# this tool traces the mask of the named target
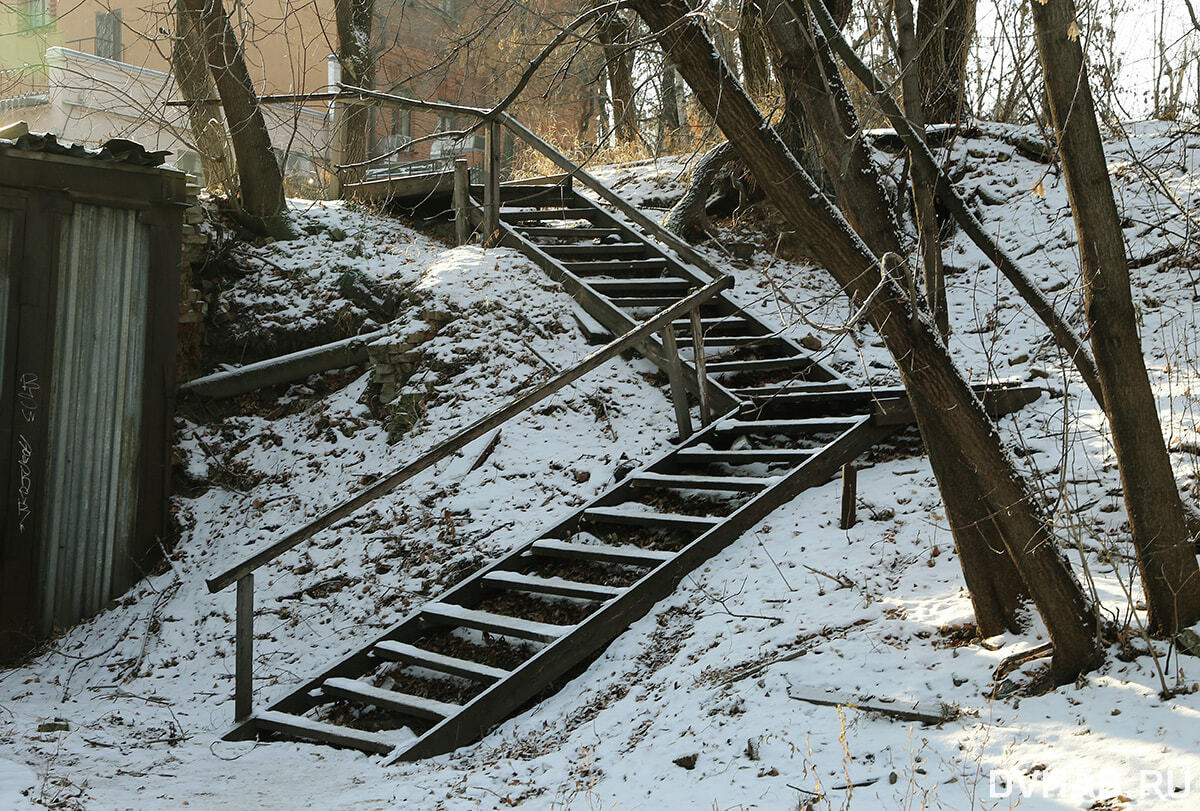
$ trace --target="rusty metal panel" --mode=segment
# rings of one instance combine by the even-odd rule
[[[51,370],[47,486],[43,508],[46,524],[42,555],[42,632],[72,623],[103,608],[113,593],[113,567],[126,562],[136,523],[147,326],[147,298],[149,287],[150,230],[136,210],[78,203],[63,224],[55,308],[54,347]]]

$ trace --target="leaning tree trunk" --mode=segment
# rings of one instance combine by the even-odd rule
[[[774,204],[793,227],[811,236],[811,242],[821,250],[818,258],[882,336],[899,367],[923,437],[945,436],[954,443],[929,446],[930,458],[946,501],[956,500],[958,483],[944,479],[946,470],[974,470],[981,486],[971,492],[986,494],[985,504],[1009,554],[1043,618],[1055,648],[1047,683],[1063,684],[1097,663],[1099,651],[1094,633],[1094,612],[1060,552],[984,409],[954,365],[939,335],[910,309],[904,288],[881,272],[880,263],[808,177],[735,80],[685,0],[632,0],[631,4],[672,57],[678,69]]]
[[[371,34],[374,0],[334,0],[334,9],[338,38],[338,59],[341,67],[343,84],[370,89],[374,87],[375,62],[371,49]],[[364,176],[366,167],[361,165],[368,159],[371,121],[370,106],[361,104],[346,104],[341,119],[335,123],[341,130],[343,162],[347,165],[341,178],[342,184],[360,182]]]
[[[917,41],[920,45],[918,63],[927,121],[939,123],[957,123],[965,119],[966,66],[972,38],[975,34],[976,0],[920,0],[916,30]]]
[[[188,102],[187,111],[190,127],[205,178],[205,185],[211,189],[223,189],[233,200],[237,194],[237,175],[220,106],[206,101],[217,96],[207,66],[201,34],[192,17],[177,6],[175,16],[175,37],[172,44],[171,63],[175,78],[183,99]]]
[[[1085,290],[1086,311],[1123,487],[1133,542],[1136,547],[1149,614],[1149,624],[1155,632],[1169,634],[1200,620],[1200,571],[1188,536],[1183,511],[1144,362],[1133,303],[1123,238],[1079,41],[1074,0],[1050,0],[1045,4],[1032,2],[1036,36],[1052,120],[1059,140],[1059,151],[1076,226]]]
[[[668,57],[663,53],[661,60],[659,92],[658,137],[656,154],[660,154],[664,149],[673,149],[676,145],[677,136],[682,125],[681,113],[676,83],[676,72]]]
[[[841,76],[827,49],[820,47],[810,26],[800,24],[780,0],[757,0],[766,31],[778,80],[788,94],[794,95],[802,107],[804,120],[819,148],[820,158],[835,195],[835,201],[857,231],[878,255],[888,252],[901,253],[892,207],[881,187],[865,197],[858,192],[859,182],[866,177],[877,184],[878,177],[873,167],[858,120]],[[881,234],[883,242],[874,242],[871,233]]]
[[[242,49],[220,0],[179,0],[180,5],[203,33],[204,48],[209,68],[215,82],[230,132],[238,168],[241,206],[247,225],[261,232],[280,236],[290,234],[290,228],[286,217],[282,173],[273,151],[263,115],[243,57]]]
[[[766,19],[784,92],[804,102],[802,113],[827,160],[838,205],[875,256],[902,255],[902,248],[891,207],[863,143],[857,116],[824,38],[804,19],[776,1]],[[931,456],[941,468],[940,480],[957,483],[954,496],[944,499],[956,546],[980,631],[987,635],[1018,629],[1020,611],[1029,596],[986,507],[987,497],[970,466],[956,467],[957,455],[931,448]],[[925,439],[930,446],[953,445],[953,440],[939,433]],[[843,23],[850,9],[843,5],[833,26]]]
[[[935,178],[923,164],[910,159],[909,168],[915,220],[918,229],[919,245],[924,273],[924,283],[927,303],[943,336],[949,335],[949,326],[940,238],[940,230],[935,208],[934,195]],[[893,0],[898,34],[898,47],[902,73],[902,95],[905,115],[914,128],[923,132],[925,120],[918,68],[918,52],[911,0]]]

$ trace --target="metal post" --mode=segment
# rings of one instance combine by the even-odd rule
[[[253,573],[248,573],[238,579],[236,594],[236,639],[235,662],[235,721],[241,721],[251,716],[253,705],[253,656],[254,616]]]
[[[340,199],[342,195],[342,184],[337,168],[345,159],[345,137],[344,124],[346,103],[336,100],[330,103],[329,144],[329,158],[330,170],[329,193],[331,199]],[[327,55],[328,89],[333,92],[339,91],[342,74],[341,65],[337,55]]]
[[[852,464],[845,464],[842,469],[842,495],[840,529],[847,530],[851,528],[856,524],[856,467]]]
[[[464,158],[456,158],[454,162],[454,177],[453,200],[455,211],[455,222],[456,244],[461,246],[468,242],[471,231],[469,205],[469,168],[468,161]]]
[[[693,351],[694,355],[693,360],[697,376],[697,386],[701,424],[706,426],[712,422],[712,416],[709,395],[709,385],[706,373],[706,366],[705,351],[701,316],[699,307],[691,310],[689,314],[691,325]]]
[[[679,355],[673,325],[668,322],[660,332],[666,361],[672,399],[678,426],[680,439],[688,438],[693,432],[683,375],[682,364]]]
[[[484,199],[484,244],[490,246],[494,241],[499,230],[500,188],[499,172],[500,164],[501,134],[499,121],[490,121],[485,126],[485,176]]]

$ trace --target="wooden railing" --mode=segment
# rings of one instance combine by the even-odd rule
[[[446,457],[540,402],[626,350],[637,348],[658,331],[667,356],[671,395],[681,437],[692,433],[684,378],[686,367],[679,357],[673,324],[676,319],[689,318],[695,355],[701,419],[705,425],[713,419],[708,404],[708,384],[703,365],[704,350],[699,318],[699,307],[732,285],[731,277],[721,276],[585,357],[571,368],[526,394],[495,410],[374,484],[206,581],[211,592],[218,592],[236,583],[235,673],[235,720],[241,721],[252,714],[253,704],[254,571],[347,517],[365,505],[392,491]]]

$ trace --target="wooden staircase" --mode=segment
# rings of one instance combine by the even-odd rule
[[[437,755],[477,740],[488,730],[556,685],[673,590],[682,577],[805,489],[823,484],[872,445],[911,420],[902,390],[857,390],[797,345],[717,293],[663,330],[638,337],[638,350],[666,371],[676,393],[678,442],[583,506],[430,602],[265,710],[249,712],[248,691],[242,719],[226,737],[300,739],[386,755],[389,762]],[[623,335],[714,281],[710,276],[564,184],[502,187],[496,241],[527,254],[564,287],[593,319],[615,335]],[[992,410],[1004,413],[1036,398],[1032,391],[1004,386],[981,390]],[[240,587],[251,568],[241,568],[209,582],[220,589],[237,579]],[[683,387],[689,390],[703,428],[691,430],[692,402],[680,398]]]

